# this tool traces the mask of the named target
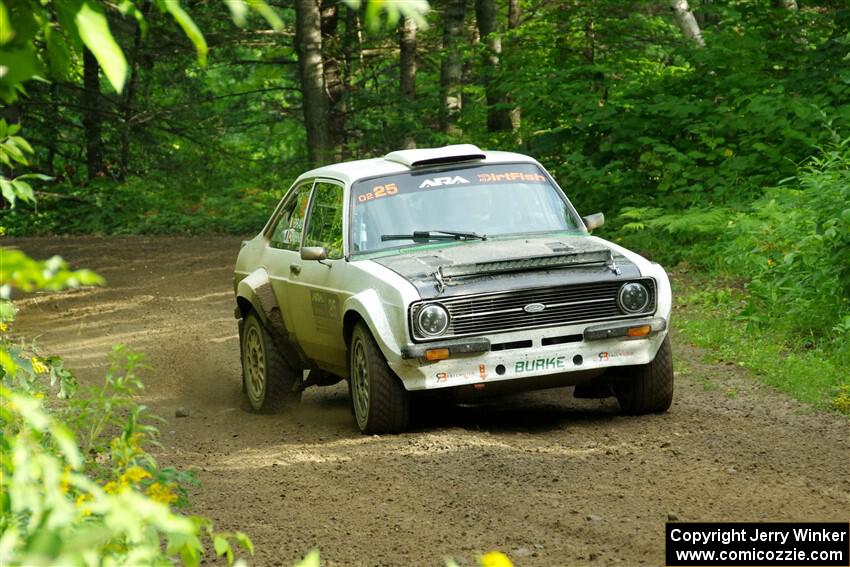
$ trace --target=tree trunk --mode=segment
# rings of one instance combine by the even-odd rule
[[[130,71],[123,98],[121,111],[122,115],[121,148],[119,170],[118,175],[121,180],[125,179],[129,169],[130,151],[130,138],[132,131],[134,98],[137,90],[139,61],[142,41],[141,28],[137,21],[135,25],[133,46],[129,54],[129,65]]]
[[[88,49],[84,47],[83,51],[84,77],[84,89],[81,96],[82,118],[86,142],[86,153],[87,175],[90,181],[103,171],[103,150],[101,134],[100,95],[99,65],[95,57]]]
[[[355,64],[362,50],[362,44],[360,40],[360,32],[359,11],[350,8],[344,10],[345,18],[345,32],[343,38],[342,51],[343,71],[342,69],[344,92],[343,96],[346,98],[346,113],[348,110],[348,103],[353,90],[352,81],[355,71]],[[343,159],[348,159],[350,156],[348,149],[349,142],[357,142],[353,139],[356,135],[346,130],[345,144],[343,148]]]
[[[308,148],[308,158],[312,166],[328,163],[330,158],[329,143],[329,121],[328,98],[325,91],[325,84],[322,51],[321,16],[317,0],[295,0],[296,22],[296,42],[301,80],[302,101]]]
[[[514,30],[518,28],[520,24],[521,11],[519,4],[519,0],[509,0],[508,7],[508,30]],[[516,106],[510,110],[510,118],[513,130],[515,131],[519,130],[521,123],[521,109],[517,106]],[[508,100],[513,101],[510,92],[508,95]]]
[[[47,131],[47,155],[44,170],[49,176],[54,176],[55,160],[57,154],[57,150],[59,131],[59,96],[57,82],[54,78],[50,83],[48,89],[49,102],[46,110],[47,114],[48,123],[52,125]]]
[[[340,38],[338,32],[338,9],[339,3],[334,0],[323,0],[321,11],[321,26],[323,70],[326,94],[328,98],[329,144],[329,150],[334,161],[341,161],[346,140],[346,87],[340,63],[341,55]]]
[[[513,129],[506,94],[499,89],[500,62],[502,51],[502,44],[496,17],[496,9],[494,0],[476,0],[476,16],[480,38],[485,44],[483,83],[485,90],[488,109],[487,114],[487,123],[488,131],[493,132]]]
[[[796,0],[773,0],[776,7],[785,9],[793,11],[798,11],[798,4]]]
[[[404,149],[411,149],[416,147],[415,138],[413,134],[413,120],[408,118],[413,118],[414,107],[416,95],[416,79],[417,65],[416,54],[417,42],[416,38],[417,28],[415,21],[409,18],[404,18],[400,25],[400,37],[399,41],[400,51],[400,92],[403,105],[404,114],[406,118],[404,126],[405,130],[402,144]]]
[[[462,131],[458,124],[462,105],[461,100],[462,88],[463,62],[461,56],[461,43],[463,32],[466,9],[466,0],[447,0],[444,15],[444,25],[442,46],[443,50],[443,56],[441,68],[442,128],[443,132],[453,135],[461,135]]]
[[[696,45],[699,47],[705,47],[705,43],[696,19],[690,9],[687,0],[672,0],[671,4],[677,23],[685,36]]]

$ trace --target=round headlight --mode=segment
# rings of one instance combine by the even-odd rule
[[[618,296],[618,302],[620,307],[627,313],[637,313],[645,309],[650,300],[650,295],[648,290],[642,283],[632,282],[623,285],[620,289]]]
[[[417,318],[417,324],[420,331],[423,335],[432,337],[443,334],[447,329],[449,322],[449,315],[446,309],[442,305],[435,303],[424,306],[419,312]]]

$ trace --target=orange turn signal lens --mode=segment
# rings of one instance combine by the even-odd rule
[[[632,327],[628,329],[627,334],[630,337],[642,337],[648,335],[651,331],[651,325],[644,325],[642,326]]]
[[[449,357],[449,348],[441,348],[439,349],[430,349],[425,351],[425,359],[429,361],[434,361],[448,359]]]

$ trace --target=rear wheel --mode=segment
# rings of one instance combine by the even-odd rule
[[[301,390],[299,386],[298,373],[286,363],[256,313],[252,311],[244,320],[241,338],[241,352],[243,379],[243,390],[251,409],[256,412],[266,412],[271,411],[281,404],[298,403],[301,397]]]
[[[672,402],[674,386],[672,358],[672,352],[669,335],[664,340],[653,361],[647,364],[628,368],[628,375],[614,383],[614,389],[622,411],[627,414],[636,415],[665,412],[670,406]]]
[[[367,327],[359,322],[353,330],[349,351],[350,361],[350,391],[353,411],[359,430],[365,434],[393,433],[403,431],[409,423],[410,404],[408,394],[399,380],[388,366],[387,362]]]

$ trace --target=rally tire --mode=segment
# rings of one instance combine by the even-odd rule
[[[650,363],[629,368],[626,376],[614,383],[615,393],[623,413],[630,415],[639,415],[651,413],[662,413],[668,410],[672,402],[674,387],[672,352],[669,335],[664,340],[655,357]]]
[[[286,406],[300,402],[301,390],[297,372],[285,361],[256,313],[252,311],[244,319],[240,341],[243,390],[249,409],[257,413],[269,413]]]
[[[380,434],[401,432],[407,428],[410,420],[410,397],[398,378],[390,368],[378,345],[368,329],[363,323],[358,323],[353,331],[349,347],[350,376],[349,385],[352,407],[356,423],[361,432],[365,434]]]

